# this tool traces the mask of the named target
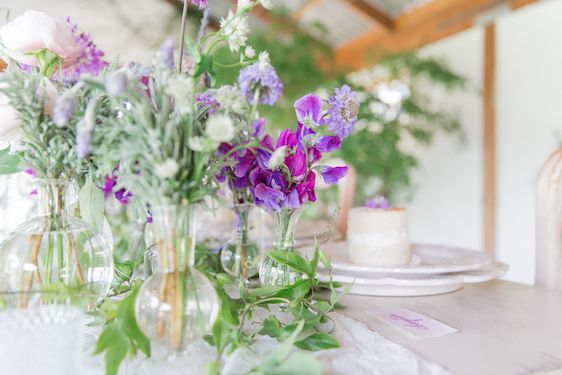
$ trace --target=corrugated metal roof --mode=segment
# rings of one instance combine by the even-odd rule
[[[413,9],[430,1],[431,0],[364,0],[368,3],[379,10],[387,15],[392,18],[396,18],[401,14],[408,11]]]
[[[324,0],[307,10],[300,18],[299,23],[303,28],[326,43],[332,46],[336,46],[344,43],[376,27],[376,23],[358,15],[349,5],[337,0]]]

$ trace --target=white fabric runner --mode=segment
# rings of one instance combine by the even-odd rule
[[[40,375],[104,375],[104,360],[103,355],[92,357],[96,338],[93,334],[87,335],[81,351],[78,344],[79,337],[84,337],[82,313],[77,308],[60,306],[55,308],[47,306],[37,311],[28,310],[24,313],[12,311],[0,313],[0,374]],[[314,353],[320,361],[323,374],[362,375],[451,375],[439,365],[427,362],[411,351],[386,339],[363,324],[336,311],[330,315],[335,323],[334,335],[341,342],[341,348]],[[171,359],[139,358],[127,361],[121,366],[120,375],[205,375],[207,364],[215,358],[215,349],[201,340],[192,344],[186,353]],[[239,349],[228,357],[223,358],[222,375],[236,375],[243,374],[260,363],[262,356],[266,355],[278,345],[277,340],[267,337],[258,336],[255,344],[250,348]]]

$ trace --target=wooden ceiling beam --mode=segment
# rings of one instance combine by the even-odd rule
[[[379,28],[375,28],[359,37],[336,48],[335,53],[336,66],[342,68],[351,68],[358,69],[369,65],[384,55],[412,50],[475,26],[478,16],[499,6],[508,5],[514,10],[538,1],[540,0],[435,0],[406,13],[394,20],[394,29],[390,32],[384,32]]]
[[[392,30],[394,27],[394,21],[388,16],[377,8],[373,6],[364,0],[341,0],[346,4],[356,11],[360,12],[362,15],[375,22],[387,30]]]

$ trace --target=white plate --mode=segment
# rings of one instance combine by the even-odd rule
[[[366,273],[379,276],[384,275],[427,274],[436,274],[471,271],[481,269],[491,265],[494,261],[489,255],[481,251],[465,249],[456,247],[438,245],[412,244],[412,262],[406,266],[396,267],[389,267],[358,265],[351,262],[348,255],[346,242],[341,241],[339,242],[329,242],[320,246],[321,250],[331,258],[332,270],[336,273],[351,275],[355,276]]]
[[[350,294],[355,294],[373,296],[423,296],[441,294],[451,292],[459,289],[465,284],[486,282],[502,276],[506,273],[509,267],[502,263],[495,263],[482,270],[460,273],[432,275],[408,275],[405,279],[401,274],[399,278],[393,277],[367,278],[356,278],[345,275],[332,275],[333,281],[340,282],[344,286],[351,285]],[[325,282],[329,282],[329,277],[324,274],[320,274],[319,279]]]

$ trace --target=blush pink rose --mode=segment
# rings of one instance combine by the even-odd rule
[[[19,16],[12,21],[0,27],[0,41],[4,46],[5,52],[12,58],[21,63],[36,66],[40,64],[35,56],[29,55],[31,53],[46,49],[58,55],[62,60],[63,68],[72,65],[80,57],[80,49],[76,42],[70,27],[65,20],[58,18],[53,18],[42,12],[34,10],[28,10],[23,15]]]

